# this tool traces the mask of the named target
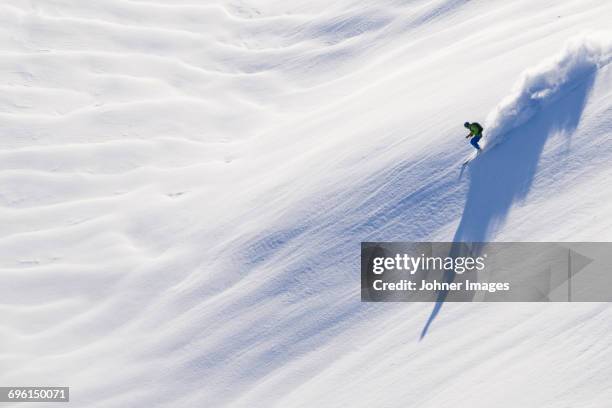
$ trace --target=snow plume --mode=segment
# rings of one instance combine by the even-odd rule
[[[525,71],[516,85],[512,93],[501,101],[489,114],[485,123],[487,144],[491,146],[500,142],[512,130],[528,121],[538,111],[543,107],[559,98],[588,78],[594,72],[612,61],[612,32],[589,33],[568,40],[562,52],[541,64]]]

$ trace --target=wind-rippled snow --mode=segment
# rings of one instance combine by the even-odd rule
[[[418,339],[432,308],[432,304],[360,304],[359,245],[360,241],[473,240],[566,241],[611,240],[611,114],[610,31],[612,4],[604,1],[514,2],[321,0],[128,1],[4,0],[0,6],[0,296],[0,385],[70,385],[72,407],[464,407],[603,407],[611,401],[612,308],[604,304],[444,304],[423,340]],[[459,177],[460,164],[471,152],[462,123],[477,120],[504,140]]]

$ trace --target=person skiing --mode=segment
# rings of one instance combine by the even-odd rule
[[[465,138],[471,138],[470,144],[480,152],[481,148],[478,143],[482,137],[483,127],[479,123],[475,122],[473,123],[465,122],[464,127],[471,131]]]

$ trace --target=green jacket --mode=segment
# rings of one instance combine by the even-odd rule
[[[482,127],[478,124],[476,122],[469,124],[470,135],[469,133],[468,137],[476,136],[480,136],[482,133]]]

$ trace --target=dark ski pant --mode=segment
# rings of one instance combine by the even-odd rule
[[[479,145],[478,144],[482,137],[482,135],[476,135],[478,136],[473,136],[471,139],[470,144],[478,150],[480,150],[481,149]]]

